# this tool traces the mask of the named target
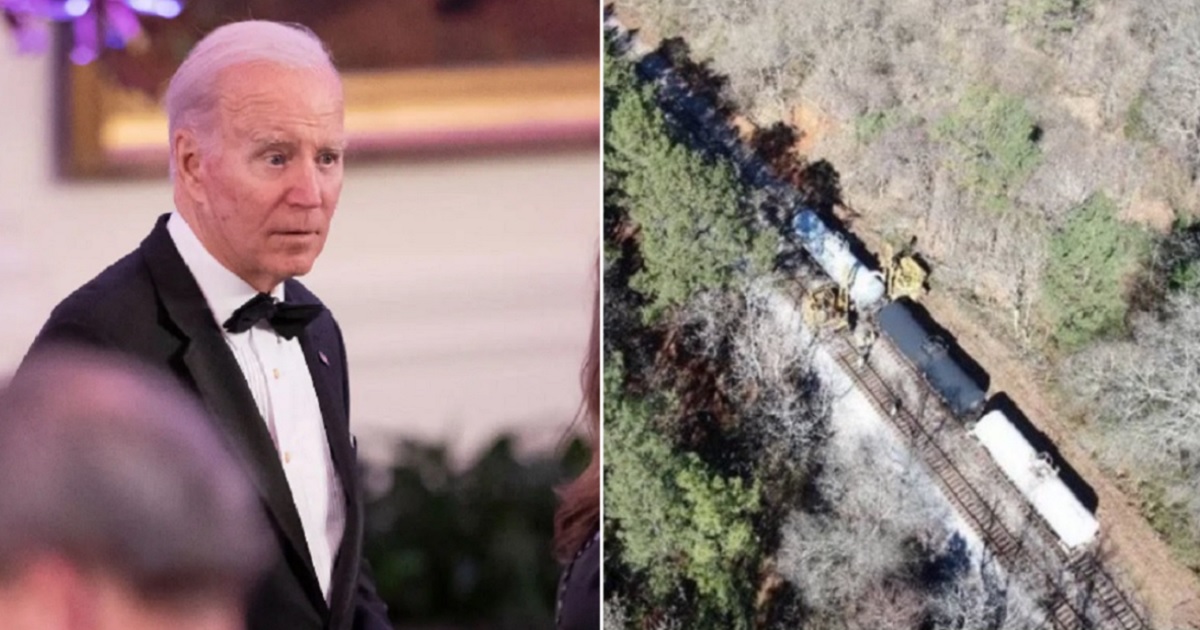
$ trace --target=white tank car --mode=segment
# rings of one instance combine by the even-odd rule
[[[884,297],[885,289],[880,273],[872,270],[854,255],[844,235],[829,228],[813,210],[802,209],[794,217],[792,223],[793,232],[800,243],[829,277],[840,285],[848,289],[849,298],[860,311],[878,303]]]
[[[1070,549],[1089,543],[1095,538],[1099,528],[1098,521],[1061,479],[1044,457],[1040,455],[1002,412],[995,410],[985,414],[972,431],[1004,473],[1022,493],[1057,535],[1065,546]]]

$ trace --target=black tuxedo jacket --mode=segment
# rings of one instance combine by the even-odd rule
[[[184,385],[200,397],[230,448],[238,454],[259,494],[276,539],[278,562],[249,598],[247,630],[380,630],[392,628],[362,558],[363,506],[356,461],[356,450],[348,430],[349,398],[346,358],[340,329],[327,309],[298,338],[308,365],[324,421],[331,455],[346,497],[345,533],[333,567],[329,605],[322,595],[289,486],[271,438],[242,373],[195,280],[174,245],[166,228],[167,215],[162,216],[140,246],[58,304],[36,339],[29,353],[50,342],[73,342],[126,353],[174,374]],[[288,280],[284,289],[289,302],[320,304],[319,300],[296,280]]]

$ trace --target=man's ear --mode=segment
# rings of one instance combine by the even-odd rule
[[[201,184],[205,176],[201,158],[201,144],[195,132],[190,129],[183,128],[176,130],[171,143],[171,158],[176,180],[191,197],[196,200],[202,200],[204,196],[204,190]]]

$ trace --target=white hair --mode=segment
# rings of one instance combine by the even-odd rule
[[[251,20],[228,24],[215,29],[196,44],[171,79],[164,98],[169,128],[169,142],[173,142],[177,130],[181,128],[210,131],[216,122],[211,119],[219,99],[215,87],[223,71],[234,66],[257,62],[266,62],[290,68],[328,68],[336,77],[337,73],[328,49],[311,30],[300,24],[274,22],[262,20]],[[170,172],[174,175],[175,164],[172,159]]]

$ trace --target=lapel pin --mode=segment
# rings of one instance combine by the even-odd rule
[[[321,351],[318,351],[318,355],[320,360],[324,365],[329,366],[329,360],[325,354]]]

